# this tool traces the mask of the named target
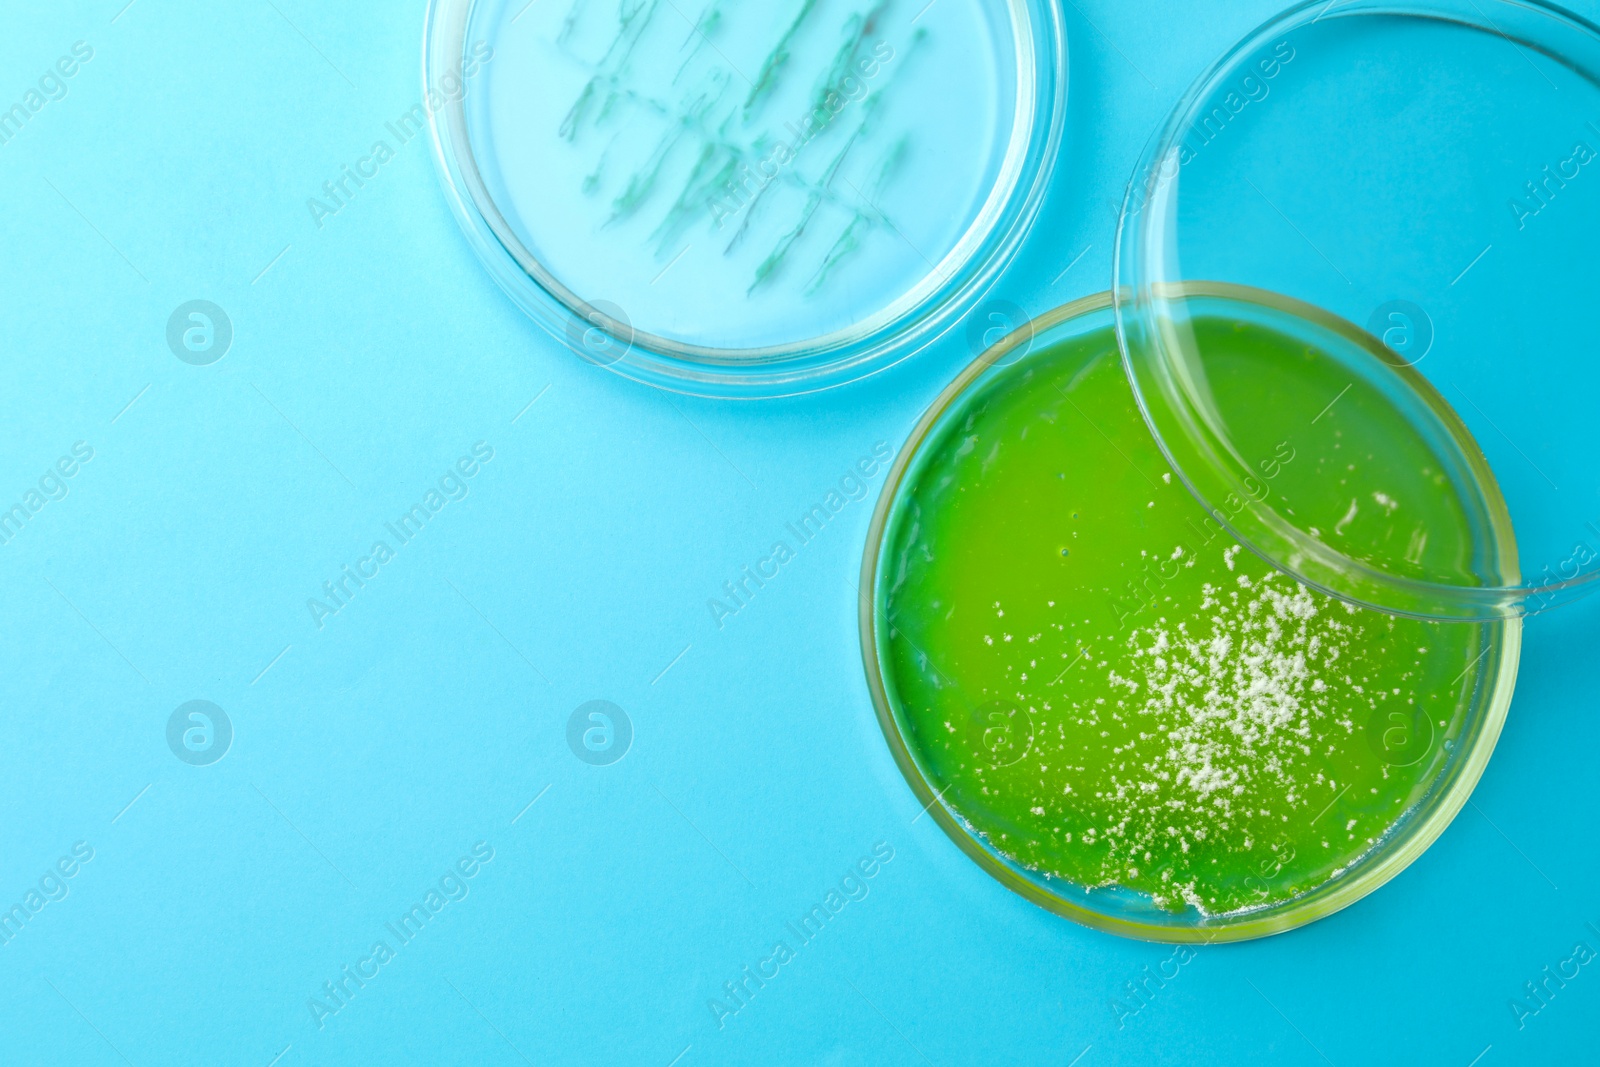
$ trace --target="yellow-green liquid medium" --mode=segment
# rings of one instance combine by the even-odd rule
[[[1492,625],[1422,622],[1359,609],[1310,591],[1236,546],[1178,483],[1137,411],[1108,332],[1059,343],[984,381],[922,444],[901,482],[879,559],[880,659],[886,691],[908,748],[944,804],[994,851],[1037,874],[1088,889],[1115,886],[1147,896],[1161,909],[1223,915],[1280,903],[1341,876],[1378,845],[1438,780],[1463,732]],[[1460,502],[1443,492],[1404,500],[1410,517],[1448,533],[1460,525]],[[1311,460],[1287,440],[1258,458],[1268,482]],[[1276,343],[1239,332],[1231,344]],[[1366,426],[1362,441],[1381,440],[1383,427]]]

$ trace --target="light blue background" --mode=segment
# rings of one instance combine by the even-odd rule
[[[1470,806],[1430,852],[1374,897],[1302,931],[1247,945],[1205,949],[1121,1027],[1111,1001],[1171,952],[1087,931],[1017,899],[971,865],[917,807],[880,738],[859,666],[853,588],[872,503],[856,502],[720,630],[705,605],[880,440],[897,448],[924,407],[970,356],[960,335],[877,379],[815,398],[735,405],[667,397],[585,365],[533,329],[480,270],[450,216],[419,137],[319,231],[304,203],[417,101],[422,5],[264,0],[103,0],[8,8],[0,18],[0,106],[9,106],[80,39],[95,56],[0,152],[0,498],[9,506],[79,439],[96,455],[1,551],[0,905],[10,906],[79,840],[95,855],[0,953],[0,1062],[7,1064],[646,1064],[1297,1064],[1586,1062],[1600,1021],[1600,968],[1586,967],[1520,1031],[1508,1002],[1600,926],[1592,605],[1530,626],[1517,699],[1497,754]],[[1066,151],[1038,228],[997,293],[1034,312],[1107,287],[1115,201],[1147,134],[1207,62],[1272,11],[1271,4],[1094,3],[1066,7],[1073,67]],[[464,501],[450,504],[320,631],[305,605],[478,440],[495,449]],[[320,1030],[305,1004],[439,879],[480,840],[496,851],[469,886]],[[821,935],[720,1030],[706,1006],[880,840],[896,855]],[[171,310],[198,297],[224,306],[236,329],[231,352],[209,368],[178,362],[164,341]],[[582,764],[565,745],[566,717],[594,698],[613,700],[632,716],[633,750],[610,768]],[[199,697],[223,706],[237,732],[230,752],[209,768],[180,763],[164,740],[172,709]]]

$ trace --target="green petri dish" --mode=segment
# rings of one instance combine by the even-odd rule
[[[1238,940],[1280,932],[1332,913],[1384,884],[1425,850],[1463,806],[1494,748],[1515,683],[1521,621],[1451,622],[1387,614],[1315,592],[1243,548],[1176,477],[1140,414],[1120,359],[1109,293],[1062,307],[999,342],[956,379],[921,420],[885,486],[872,526],[863,567],[862,648],[879,718],[897,762],[921,801],[956,843],[1003,884],[1044,907],[1101,930],[1172,943]],[[1515,551],[1503,499],[1474,442],[1440,395],[1361,330],[1294,301],[1239,286],[1191,284],[1187,295],[1205,311],[1189,320],[1239,404],[1272,405],[1284,438],[1248,442],[1252,494],[1337,499],[1381,469],[1393,498],[1425,516],[1428,543],[1395,547],[1436,561]],[[1328,380],[1364,348],[1374,364],[1330,412],[1325,410]]]

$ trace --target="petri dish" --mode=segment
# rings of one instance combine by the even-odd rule
[[[636,0],[431,0],[425,36],[424,79],[438,164],[451,206],[479,259],[523,311],[581,357],[639,381],[692,394],[744,397],[798,394],[860,378],[908,356],[934,340],[986,291],[1033,221],[1059,149],[1067,79],[1061,12],[1045,0],[783,0],[779,2]]]
[[[1143,420],[1123,366],[1110,293],[1058,308],[1001,341],[970,365],[928,409],[890,473],[873,519],[863,564],[860,628],[869,687],[891,752],[920,801],[957,845],[1000,882],[1039,905],[1102,931],[1162,942],[1218,942],[1270,935],[1328,915],[1378,888],[1422,853],[1463,806],[1494,748],[1513,692],[1522,634],[1518,616],[1473,622],[1415,618],[1358,606],[1313,590],[1243,550],[1214,515],[1183,486]],[[1469,434],[1419,374],[1397,370],[1403,389],[1357,394],[1366,420],[1345,427],[1350,448],[1393,447],[1413,460],[1390,488],[1423,502],[1439,539],[1481,537],[1491,550],[1515,555],[1504,498]],[[1228,320],[1195,319],[1199,334],[1223,327],[1239,361],[1253,361],[1255,396],[1311,415],[1322,401],[1304,386],[1327,373],[1302,321],[1314,322],[1335,349],[1363,333],[1278,295],[1234,285],[1187,283],[1172,295],[1229,313]],[[1316,453],[1271,441],[1256,493],[1318,468]],[[1416,434],[1419,406],[1453,431],[1447,439]],[[1462,472],[1454,493],[1427,492],[1444,468]]]
[[[1317,0],[1288,9],[1245,38],[1196,81],[1149,144],[1127,190],[1116,248],[1116,304],[1123,360],[1143,413],[1173,469],[1213,518],[1252,551],[1305,584],[1349,601],[1419,618],[1501,620],[1553,608],[1594,589],[1600,570],[1600,425],[1589,411],[1600,382],[1600,364],[1589,357],[1594,286],[1591,255],[1600,230],[1600,30],[1571,12],[1534,0]],[[1281,326],[1296,337],[1278,355],[1292,362],[1315,350],[1319,365],[1298,386],[1321,391],[1322,403],[1266,399],[1237,358],[1224,320],[1246,329]],[[1486,465],[1503,491],[1513,539],[1487,521],[1445,531],[1429,525],[1429,489],[1409,497],[1396,489],[1426,473],[1437,494],[1468,500]],[[1413,428],[1409,447],[1359,454],[1349,443],[1373,412],[1405,407]],[[1263,445],[1290,439],[1301,458],[1295,475],[1262,483]],[[1197,280],[1264,288],[1299,302],[1292,307],[1242,304]],[[1476,452],[1453,449],[1465,430]]]

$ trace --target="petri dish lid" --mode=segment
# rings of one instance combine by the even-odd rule
[[[1600,571],[1600,421],[1592,413],[1600,377],[1593,341],[1600,221],[1600,30],[1568,11],[1534,0],[1319,0],[1293,7],[1258,28],[1197,80],[1147,147],[1124,200],[1116,255],[1118,332],[1127,370],[1149,425],[1190,490],[1238,540],[1292,576],[1343,599],[1398,614],[1445,619],[1504,619],[1555,607],[1591,590]],[[1487,512],[1430,524],[1442,501],[1499,485],[1511,525]]]
[[[1061,11],[1048,0],[560,0],[431,0],[425,37],[424,82],[437,158],[453,209],[483,264],[523,310],[581,357],[656,386],[706,395],[769,396],[811,391],[863,376],[907,356],[935,339],[985,292],[1035,217],[1059,145],[1066,84]]]

